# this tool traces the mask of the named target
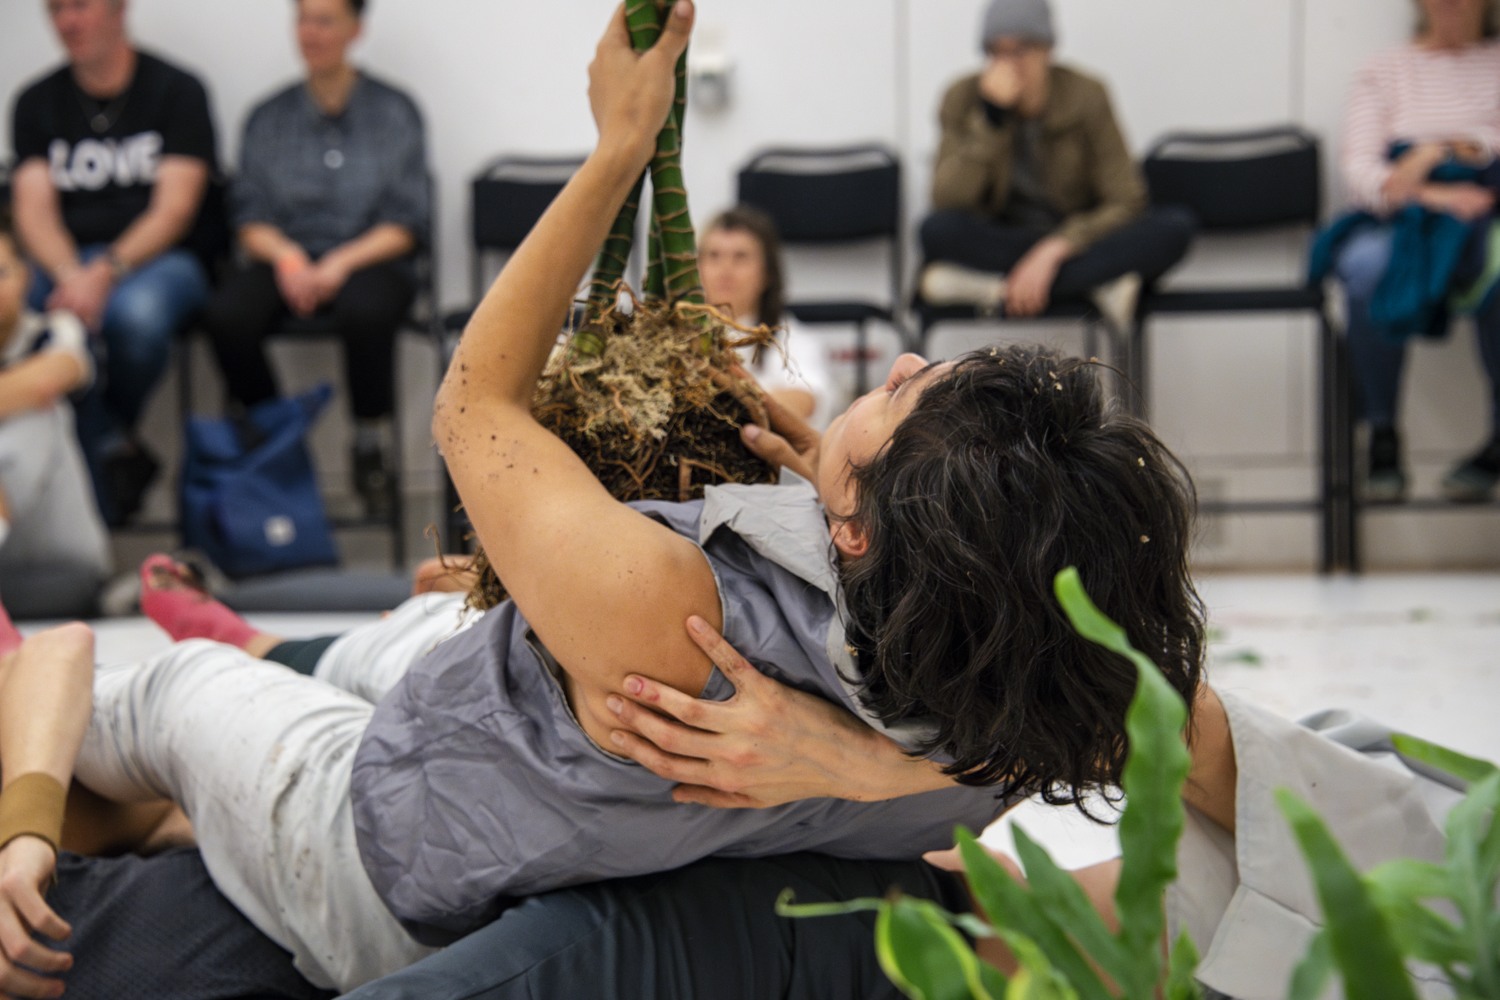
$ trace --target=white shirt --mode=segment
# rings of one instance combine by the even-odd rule
[[[738,349],[743,365],[766,391],[793,389],[811,393],[816,403],[808,423],[816,429],[823,430],[831,418],[834,393],[825,344],[806,332],[805,328],[788,317],[783,322],[775,342],[764,347],[759,364],[754,362],[755,346],[746,346]],[[741,320],[742,325],[755,326],[758,320]]]

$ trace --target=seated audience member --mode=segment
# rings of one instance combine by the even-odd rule
[[[637,55],[619,8],[597,50],[589,87],[600,142],[508,264],[465,330],[435,407],[434,430],[484,549],[511,596],[459,630],[460,597],[428,594],[327,646],[310,679],[217,642],[187,641],[146,662],[100,668],[94,687],[94,717],[76,768],[80,781],[114,801],[171,796],[190,818],[216,884],[318,984],[349,988],[424,956],[423,942],[446,943],[496,918],[520,895],[671,868],[711,855],[763,856],[808,849],[858,858],[902,857],[947,840],[954,824],[984,825],[1017,796],[1044,790],[1060,800],[1118,780],[1133,671],[1074,634],[1050,596],[1053,571],[1080,563],[1101,607],[1122,619],[1185,696],[1197,689],[1202,643],[1201,608],[1185,571],[1192,496],[1182,468],[1146,428],[1105,401],[1094,366],[1025,348],[987,351],[935,366],[905,355],[884,384],[851,406],[821,439],[768,399],[773,422],[818,456],[803,471],[814,487],[724,487],[691,504],[619,504],[572,451],[535,421],[530,403],[559,326],[619,209],[650,159],[675,93],[674,68],[687,43],[694,8],[679,0],[656,48]],[[689,810],[672,802],[669,784],[612,752],[610,700],[642,661],[662,681],[709,696],[728,694],[725,681],[681,627],[699,617],[780,677],[838,703],[945,768],[921,779],[943,788],[876,804],[815,799],[769,810]],[[189,596],[157,620],[186,620],[203,601]],[[210,633],[248,646],[251,637],[210,624]]]
[[[921,241],[927,263],[921,282],[922,299],[933,305],[975,305],[1021,318],[1042,313],[1052,299],[1091,298],[1112,322],[1123,328],[1131,320],[1141,283],[1149,284],[1183,257],[1195,226],[1185,211],[1147,207],[1146,188],[1115,118],[1105,87],[1097,80],[1051,61],[1056,36],[1047,0],[992,0],[984,15],[980,40],[987,60],[982,71],[954,82],[941,101],[941,135],[932,191],[933,212],[922,224]]]
[[[97,595],[110,570],[109,541],[93,499],[84,463],[78,448],[67,394],[89,384],[93,369],[82,325],[71,313],[57,311],[43,317],[24,308],[31,275],[4,210],[0,208],[0,595],[21,618],[64,617],[91,614]]]
[[[233,220],[245,261],[214,295],[205,321],[232,399],[245,407],[277,396],[279,390],[263,344],[289,317],[325,317],[343,341],[346,380],[356,423],[352,461],[354,484],[371,518],[388,515],[396,485],[386,465],[393,408],[395,340],[417,292],[412,256],[429,231],[430,207],[422,118],[409,95],[353,66],[347,57],[363,28],[365,0],[297,0],[295,33],[307,76],[253,109],[245,126],[239,171],[231,190]]]
[[[1371,315],[1389,271],[1419,266],[1417,261],[1392,259],[1396,227],[1415,208],[1465,222],[1488,223],[1495,209],[1495,191],[1473,180],[1448,182],[1433,179],[1434,170],[1453,163],[1493,164],[1500,145],[1500,55],[1495,8],[1484,0],[1419,0],[1420,20],[1413,42],[1374,57],[1356,79],[1344,117],[1341,170],[1353,204],[1384,221],[1351,233],[1336,252],[1334,271],[1347,292],[1349,341],[1360,410],[1371,431],[1364,497],[1369,503],[1401,502],[1408,490],[1398,429],[1398,404],[1409,335],[1423,331],[1381,329]],[[1500,296],[1492,294],[1472,304],[1481,360],[1488,380],[1491,404],[1489,441],[1447,473],[1442,485],[1449,499],[1475,502],[1491,496],[1500,477]]]
[[[159,464],[138,440],[135,430],[144,405],[167,367],[174,335],[208,297],[208,279],[202,263],[187,247],[216,160],[215,136],[204,87],[190,74],[132,45],[125,30],[125,0],[68,0],[48,4],[53,24],[69,62],[21,92],[11,117],[17,166],[12,183],[15,223],[27,252],[41,270],[30,295],[34,311],[61,309],[75,313],[98,339],[102,361],[95,384],[78,406],[78,428],[102,512],[109,524],[121,524],[135,514]]]
[[[769,326],[778,332],[774,343],[742,347],[740,353],[746,368],[759,384],[799,417],[820,430],[832,415],[832,392],[825,349],[799,326],[786,311],[784,269],[779,236],[771,219],[756,209],[740,205],[721,214],[709,223],[699,241],[699,270],[707,301],[729,311],[730,317],[744,327]]]

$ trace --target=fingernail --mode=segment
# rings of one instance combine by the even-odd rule
[[[691,3],[687,0],[680,0],[674,7],[674,13],[677,17],[684,18],[688,17],[691,12]]]
[[[606,700],[606,706],[608,710],[615,714],[619,714],[623,711],[624,705],[623,700],[617,696],[611,695]]]
[[[625,737],[623,733],[616,731],[612,731],[610,735],[611,742],[622,747],[625,743]]]
[[[644,686],[642,680],[637,677],[632,676],[626,678],[624,685],[627,692],[633,695],[640,694]]]
[[[687,626],[693,634],[703,635],[708,632],[707,623],[700,617],[695,615],[688,618],[687,622]]]
[[[747,424],[743,426],[743,433],[746,440],[753,443],[762,435],[762,429],[760,426],[753,424]]]

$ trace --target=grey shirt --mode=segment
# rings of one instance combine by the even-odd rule
[[[430,228],[431,206],[422,118],[414,102],[403,92],[361,72],[343,113],[328,117],[316,105],[304,83],[293,84],[256,107],[246,123],[239,173],[232,186],[232,216],[237,227],[260,222],[275,226],[315,258],[383,223],[406,227],[421,244],[426,241]]]
[[[951,846],[955,825],[982,829],[1005,805],[992,789],[959,786],[875,804],[816,798],[765,810],[720,810],[673,803],[670,783],[592,743],[574,718],[564,695],[557,665],[509,601],[417,662],[377,707],[354,759],[351,794],[358,847],[371,882],[394,915],[423,943],[442,943],[494,919],[512,897],[604,879],[671,869],[709,855],[757,857],[808,849],[850,858],[913,858],[923,851]],[[710,488],[704,503],[636,505],[644,512],[700,543],[717,578],[726,638],[767,674],[835,701],[874,722],[858,699],[836,605],[837,583],[826,521],[812,489],[788,486]],[[715,670],[703,696],[723,699],[733,692],[726,679]]]

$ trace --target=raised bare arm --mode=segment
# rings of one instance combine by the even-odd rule
[[[651,663],[662,680],[696,692],[706,680],[710,665],[678,625],[692,613],[719,624],[721,615],[713,574],[697,545],[611,498],[578,457],[532,417],[530,407],[535,387],[573,298],[619,207],[647,165],[675,94],[674,65],[687,43],[692,23],[692,3],[678,2],[657,47],[641,55],[632,51],[622,9],[617,10],[590,69],[590,98],[600,135],[596,149],[509,262],[471,320],[437,398],[433,430],[484,549],[528,622],[571,677],[579,719],[592,737],[608,740],[604,699],[638,663]]]

